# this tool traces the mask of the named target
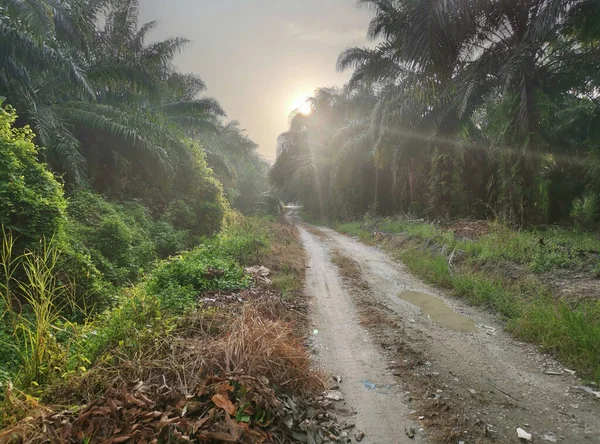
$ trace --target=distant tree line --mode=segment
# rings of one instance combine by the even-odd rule
[[[311,99],[311,114],[296,113],[291,117],[289,131],[279,136],[278,157],[269,177],[287,200],[299,200],[310,210],[335,218],[354,218],[370,210],[383,214],[406,212],[437,218],[469,217],[500,218],[520,224],[580,222],[592,224],[600,220],[600,1],[589,0],[359,0],[374,13],[367,34],[377,45],[372,48],[349,48],[338,58],[338,70],[354,69],[351,79],[342,89],[322,88]]]

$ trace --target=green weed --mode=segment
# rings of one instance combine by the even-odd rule
[[[335,225],[335,229],[339,232],[346,235],[353,237],[357,237],[363,242],[368,244],[372,244],[374,240],[372,231],[367,230],[361,222],[348,222],[346,223],[339,223]]]
[[[526,307],[522,316],[509,324],[509,328],[518,336],[524,339],[538,343],[546,350],[554,353],[568,366],[578,369],[585,375],[596,381],[600,381],[600,303],[596,301],[583,303],[575,307],[565,302],[559,302],[540,299]]]
[[[290,273],[282,273],[284,274],[279,274],[273,278],[272,283],[272,288],[281,293],[283,299],[290,299],[301,289],[303,284],[300,278],[296,274]]]
[[[234,291],[249,285],[250,279],[244,275],[242,268],[231,258],[221,255],[215,245],[208,244],[199,247],[191,251],[175,257],[159,266],[151,276],[146,287],[149,294],[157,296],[165,310],[181,312],[194,306],[198,294],[211,290]]]
[[[519,300],[514,293],[508,290],[498,281],[477,273],[468,273],[462,274],[458,273],[452,279],[452,286],[455,290],[455,294],[468,300],[475,305],[484,305],[494,310],[509,319],[518,318],[521,314],[521,310]]]
[[[399,253],[399,257],[413,273],[423,277],[429,281],[438,285],[445,287],[451,286],[452,282],[447,260],[443,257],[409,247]]]
[[[56,340],[56,334],[59,329],[58,324],[66,322],[61,314],[73,300],[73,288],[69,282],[64,283],[59,280],[57,268],[59,253],[52,240],[43,241],[39,249],[34,252],[30,251],[15,257],[13,253],[15,242],[11,232],[2,228],[2,242],[0,256],[4,264],[2,268],[3,275],[0,290],[5,321],[10,327],[12,338],[11,344],[3,344],[11,346],[19,357],[20,371],[17,375],[19,386],[26,388],[37,386],[49,378],[64,357],[61,349]],[[18,271],[24,276],[18,281],[14,278]]]

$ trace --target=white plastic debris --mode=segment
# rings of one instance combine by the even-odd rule
[[[255,266],[251,267],[247,267],[244,269],[245,273],[252,276],[258,281],[263,282],[267,284],[271,284],[271,280],[267,277],[270,275],[270,270],[263,266]]]
[[[600,391],[594,391],[592,388],[584,386],[576,386],[575,389],[578,389],[594,395],[599,398],[600,398]]]
[[[344,399],[342,394],[340,391],[336,390],[330,390],[325,392],[325,398],[334,401],[341,401]]]
[[[551,432],[546,432],[542,437],[543,440],[555,443],[557,442],[557,439],[555,434]]]
[[[520,428],[517,428],[517,432],[518,438],[527,441],[532,441],[532,435],[524,430]]]

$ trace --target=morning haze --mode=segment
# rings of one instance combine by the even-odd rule
[[[208,94],[218,99],[231,119],[239,120],[252,139],[260,145],[259,152],[270,162],[274,162],[277,136],[287,128],[288,115],[298,104],[299,99],[311,95],[315,88],[330,85],[342,85],[350,73],[336,73],[335,62],[340,52],[348,46],[364,46],[367,42],[365,35],[370,11],[357,8],[354,0],[305,0],[293,2],[278,0],[142,0],[140,6],[141,23],[159,19],[160,25],[151,36],[151,41],[173,36],[182,36],[192,40],[191,46],[178,57],[177,62],[182,71],[198,73],[208,86]]]

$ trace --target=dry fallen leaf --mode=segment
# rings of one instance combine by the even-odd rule
[[[244,434],[244,428],[239,426],[231,417],[228,413],[226,413],[225,418],[225,419],[229,433],[235,438],[239,440]]]
[[[231,415],[235,414],[236,409],[235,407],[227,397],[221,394],[215,394],[211,399],[216,406],[224,410]]]
[[[210,439],[219,440],[226,442],[236,443],[239,441],[238,440],[229,434],[222,432],[209,432],[200,436],[208,438]]]

